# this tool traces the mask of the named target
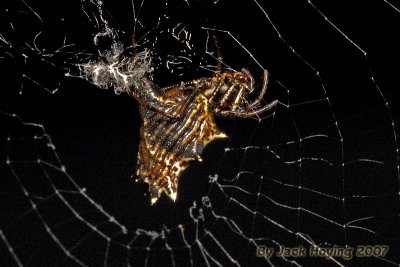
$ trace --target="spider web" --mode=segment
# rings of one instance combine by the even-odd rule
[[[228,265],[307,266],[400,266],[400,223],[399,125],[398,102],[393,95],[398,85],[396,64],[399,59],[399,43],[395,38],[400,17],[399,4],[395,1],[378,0],[366,2],[278,1],[248,1],[234,4],[228,1],[121,1],[117,4],[97,1],[60,1],[55,4],[21,0],[1,3],[0,57],[3,68],[0,113],[0,170],[1,178],[0,239],[1,263],[5,266],[156,266],[224,266]],[[135,168],[140,122],[137,103],[126,95],[116,95],[110,90],[101,90],[87,81],[80,71],[80,64],[96,61],[116,43],[122,44],[128,54],[132,49],[131,35],[136,39],[138,50],[148,49],[152,57],[154,82],[162,86],[211,75],[217,68],[213,35],[218,38],[223,56],[223,69],[249,69],[256,79],[257,89],[261,85],[263,68],[270,72],[270,81],[265,101],[279,100],[278,108],[255,119],[217,118],[218,125],[230,136],[227,140],[214,142],[207,147],[201,164],[192,164],[181,176],[177,202],[173,203],[164,196],[152,207],[142,187],[129,178]],[[256,257],[257,246],[268,246],[278,251],[280,247],[340,247],[355,248],[360,245],[386,245],[390,248],[386,256],[345,258],[333,256],[308,257]]]

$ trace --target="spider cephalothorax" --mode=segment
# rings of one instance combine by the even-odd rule
[[[242,68],[242,71],[236,72],[216,73],[210,80],[210,86],[204,91],[204,95],[208,98],[215,114],[222,116],[241,117],[253,117],[271,108],[277,104],[277,99],[269,104],[262,106],[260,106],[261,101],[265,95],[268,83],[268,72],[264,70],[264,82],[260,93],[254,101],[250,103],[246,96],[254,91],[254,79],[248,70]]]

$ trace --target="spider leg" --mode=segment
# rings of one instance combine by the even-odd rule
[[[264,96],[266,92],[269,80],[269,74],[267,70],[265,68],[264,73],[263,85],[261,91],[259,95],[255,101],[249,105],[249,108],[251,108],[255,107],[260,104],[260,103]]]
[[[250,80],[250,87],[248,88],[250,93],[253,92],[254,88],[254,84],[255,82],[253,77],[250,72],[246,69],[243,68],[241,71],[246,74],[246,75]]]
[[[133,57],[135,57],[137,54],[137,46],[138,46],[136,42],[135,35],[133,34],[131,38],[132,42]]]
[[[246,118],[250,117],[255,116],[271,109],[277,105],[279,101],[277,100],[275,100],[271,102],[262,107],[255,110],[251,110],[247,109],[241,117]]]
[[[227,101],[228,103],[228,101],[231,96],[235,91],[236,90],[236,86],[237,85],[233,84],[228,87],[228,88],[224,93],[224,94],[219,102],[218,100],[218,104],[216,109],[217,113],[219,113],[221,107],[222,109]],[[221,112],[220,114],[222,114]],[[236,99],[235,100],[236,102]]]
[[[220,50],[219,42],[218,38],[214,35],[213,34],[214,43],[216,51],[217,58],[217,71],[215,72],[219,73],[221,72],[222,66],[223,58],[222,54]]]
[[[276,100],[275,100],[270,103],[262,107],[255,110],[251,110],[245,109],[247,110],[239,112],[231,111],[224,111],[220,112],[220,115],[225,116],[230,116],[243,118],[247,118],[255,116],[264,112],[276,106],[276,104],[280,101]]]
[[[241,105],[241,100],[242,102],[243,95],[246,89],[246,87],[242,86],[241,86],[237,95],[233,103],[232,108],[233,110],[237,110]]]

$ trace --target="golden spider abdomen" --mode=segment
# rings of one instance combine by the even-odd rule
[[[177,198],[178,180],[183,170],[188,167],[190,161],[196,160],[201,161],[201,154],[205,146],[210,142],[217,138],[223,138],[227,136],[219,130],[215,122],[214,117],[210,109],[208,100],[203,94],[197,94],[189,105],[181,118],[176,119],[167,117],[154,111],[141,107],[141,111],[143,122],[140,132],[141,139],[139,148],[136,172],[136,179],[148,183],[151,202],[153,204],[157,201],[164,191],[174,202]],[[172,88],[168,93],[176,99],[180,93],[178,88]],[[170,112],[174,112],[173,107],[172,107]]]

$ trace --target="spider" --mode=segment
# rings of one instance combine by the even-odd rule
[[[236,118],[246,118],[255,116],[274,107],[279,102],[275,100],[265,105],[260,104],[266,92],[268,83],[268,71],[264,70],[264,79],[260,92],[254,101],[250,102],[247,96],[254,91],[254,78],[248,70],[221,72],[221,57],[218,49],[218,70],[210,77],[205,77],[171,86],[161,88],[147,78],[141,79],[134,88],[129,88],[130,95],[139,102],[141,118],[143,123],[140,130],[140,142],[137,160],[136,172],[133,176],[137,182],[143,182],[148,184],[151,204],[155,204],[164,191],[174,202],[177,198],[178,180],[181,174],[189,165],[189,161],[202,161],[201,155],[205,146],[212,141],[219,138],[227,138],[226,134],[219,130],[215,122],[214,115]]]

